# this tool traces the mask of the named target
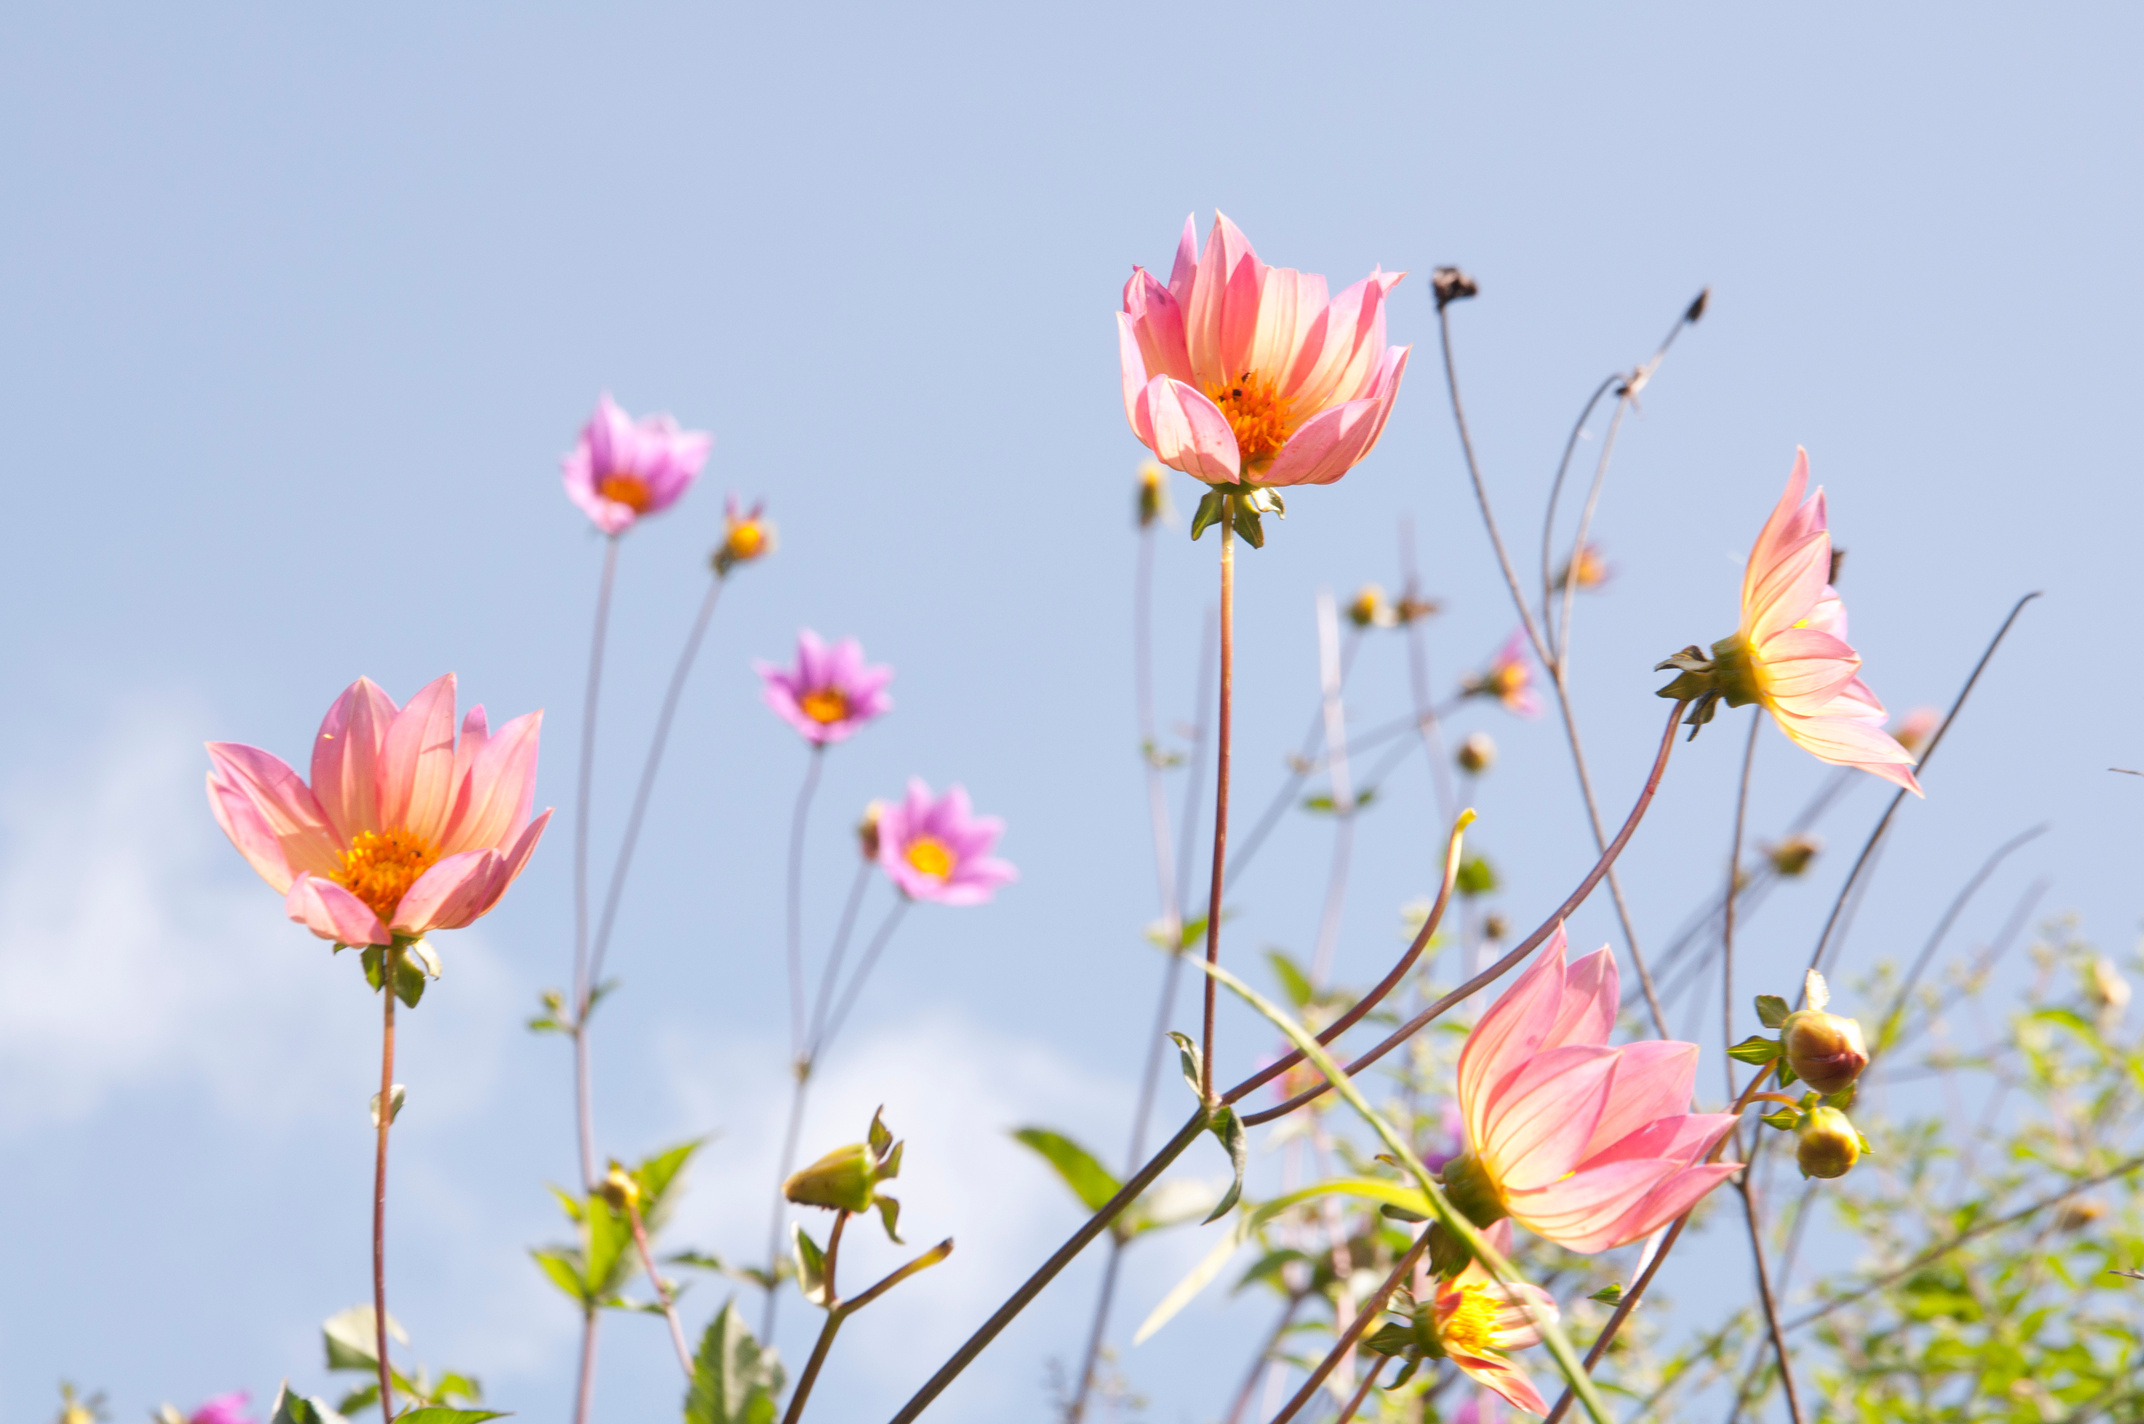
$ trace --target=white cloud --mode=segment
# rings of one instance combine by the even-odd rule
[[[20,778],[0,803],[0,1067],[13,1087],[0,1101],[0,1126],[12,1131],[88,1116],[122,1090],[202,1090],[226,1114],[284,1123],[320,1110],[327,1093],[346,1093],[377,1049],[376,1008],[351,954],[336,955],[284,917],[279,898],[253,875],[215,826],[201,789],[206,763],[195,729],[206,720],[197,704],[145,702],[117,719],[88,764],[45,768]],[[454,992],[425,1005],[456,1047],[457,1069],[427,1091],[427,1116],[442,1119],[471,1110],[490,1092],[509,1019],[498,1006],[518,991],[481,943],[464,933],[444,947]]]

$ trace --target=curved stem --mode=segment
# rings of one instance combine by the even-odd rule
[[[1233,606],[1235,553],[1234,498],[1225,499],[1221,525],[1220,584],[1220,660],[1217,729],[1216,793],[1210,891],[1206,932],[1206,962],[1218,965],[1222,901],[1226,871],[1226,847],[1232,747],[1232,711],[1234,620]],[[1204,986],[1201,1045],[1201,1092],[1203,1100],[1212,1101],[1212,1091],[1217,984],[1209,977]]]
[[[1573,612],[1578,583],[1577,570],[1605,483],[1622,422],[1633,403],[1633,397],[1627,393],[1618,401],[1606,433],[1596,471],[1574,537],[1566,567],[1561,613],[1549,635],[1555,646],[1558,678],[1567,677]]]
[[[638,1205],[628,1198],[627,1207],[629,1223],[643,1267],[655,1292],[668,1326],[674,1347],[688,1384],[693,1380],[695,1372],[690,1350],[669,1289],[659,1275]]]
[[[807,1053],[802,935],[802,865],[804,840],[809,810],[824,766],[824,743],[813,743],[805,778],[800,787],[793,810],[787,870],[787,930],[786,945],[791,1005],[792,1057],[799,1060]]]
[[[643,821],[681,696],[726,582],[724,575],[714,576],[689,632],[664,697],[629,815],[594,937],[588,977],[591,988],[599,979]]]
[[[1332,1348],[1313,1370],[1298,1391],[1272,1420],[1270,1424],[1286,1424],[1316,1396],[1333,1369],[1383,1311],[1386,1302],[1401,1282],[1407,1279],[1429,1245],[1430,1229],[1425,1226],[1376,1292],[1356,1315]]]
[[[385,947],[381,959],[383,1014],[381,1081],[376,1109],[376,1152],[372,1233],[372,1266],[375,1315],[375,1336],[378,1388],[383,1420],[392,1421],[394,1414],[388,1344],[388,1318],[385,1289],[384,1234],[387,1187],[388,1140],[394,1113],[392,1094],[395,1044],[395,975],[401,964],[401,948],[399,944]]]
[[[1587,897],[1609,871],[1641,821],[1661,781],[1674,744],[1678,718],[1687,704],[1678,701],[1672,708],[1651,771],[1626,822],[1591,871],[1548,919],[1504,956],[1452,992],[1436,1001],[1345,1068],[1350,1075],[1359,1073],[1453,1007],[1508,972],[1537,947]],[[1321,1083],[1275,1108],[1242,1117],[1246,1128],[1284,1115],[1323,1094],[1330,1085]],[[1232,1103],[1265,1078],[1256,1075],[1222,1099]]]
[[[1124,1243],[1122,1236],[1112,1232],[1110,1248],[1105,1259],[1103,1276],[1093,1320],[1091,1324],[1075,1392],[1064,1413],[1064,1424],[1077,1424],[1083,1418],[1087,1399],[1091,1393],[1119,1271]]]
[[[1623,379],[1623,373],[1617,371],[1604,378],[1591,394],[1570,432],[1547,498],[1543,522],[1540,554],[1543,620],[1547,623],[1553,602],[1553,535],[1557,506],[1577,442],[1601,397]],[[1551,622],[1546,630],[1551,646],[1556,642],[1556,630]]]
[[[861,858],[821,980],[806,1041],[806,1057],[815,1061],[823,1043],[834,988],[875,863]]]
[[[771,1342],[780,1291],[783,1229],[787,1204],[784,1187],[794,1168],[806,1103],[811,1064],[801,1058],[794,1064],[790,1108],[778,1166],[767,1248],[767,1281],[760,1336],[761,1342]]]
[[[1749,1174],[1746,1170],[1735,1182],[1735,1188],[1742,1199],[1761,1305],[1777,1361],[1786,1402],[1793,1424],[1803,1424],[1803,1416],[1762,1241],[1762,1233]]]
[[[1335,1419],[1332,1424],[1351,1424],[1390,1358],[1386,1356],[1380,1356],[1365,1374],[1361,1383]]]
[[[1450,402],[1474,492],[1494,552],[1505,581],[1537,659],[1544,668],[1552,668],[1554,663],[1518,581],[1494,517],[1471,439],[1456,378],[1456,369],[1453,357],[1448,306],[1439,306],[1438,313],[1440,340]]]
[[[904,894],[893,905],[867,949],[827,1026],[824,1039],[812,1046],[814,1061],[828,1049],[854,1006],[873,968],[913,901]]]
[[[1755,749],[1763,714],[1762,707],[1753,707],[1741,770],[1732,836],[1727,886],[1723,901],[1722,949],[1723,983],[1723,1039],[1722,1058],[1725,1065],[1727,1094],[1731,1100],[1736,1092],[1734,1060],[1727,1052],[1734,1044],[1734,983],[1733,979],[1735,914],[1748,798]]]
[[[588,1041],[582,1021],[594,990],[589,974],[588,858],[594,753],[601,678],[611,601],[620,547],[617,535],[607,536],[598,594],[584,702],[580,758],[577,781],[574,862],[575,929],[573,979],[576,1115],[581,1173],[585,1191],[594,1183],[594,1146],[591,1066]]]

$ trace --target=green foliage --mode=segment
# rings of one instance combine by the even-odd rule
[[[776,1353],[755,1341],[730,1299],[707,1326],[694,1360],[693,1378],[684,1402],[685,1424],[772,1424],[777,1412],[777,1400],[784,1383],[784,1374]]]
[[[1459,895],[1468,898],[1474,898],[1494,892],[1499,886],[1500,880],[1491,863],[1479,853],[1467,855],[1461,862],[1454,883]]]
[[[374,1378],[344,1394],[328,1422],[378,1404],[376,1318],[372,1305],[353,1306],[323,1321],[322,1332],[326,1367],[332,1372],[352,1372]],[[422,1409],[438,1407],[443,1413],[431,1418],[431,1424],[453,1424],[464,1414],[472,1421],[499,1416],[495,1413],[449,1409],[454,1400],[467,1404],[481,1403],[482,1389],[476,1378],[449,1370],[435,1380],[421,1364],[411,1374],[392,1366],[390,1376],[402,1407],[416,1406],[420,1409],[396,1416],[400,1420],[415,1416]],[[390,1314],[387,1323],[390,1345],[408,1346],[408,1336]],[[295,1407],[311,1407],[301,1399]]]
[[[1013,1138],[1038,1154],[1053,1168],[1078,1200],[1091,1212],[1099,1209],[1117,1194],[1122,1186],[1092,1154],[1068,1137],[1041,1127],[1026,1127],[1012,1133]]]
[[[628,1213],[597,1192],[578,1198],[554,1186],[551,1190],[566,1216],[579,1230],[579,1241],[531,1249],[531,1256],[547,1278],[584,1310],[640,1308],[621,1293],[641,1267]],[[640,1190],[639,1211],[652,1243],[672,1213],[687,1163],[707,1139],[700,1138],[657,1152],[628,1172]]]

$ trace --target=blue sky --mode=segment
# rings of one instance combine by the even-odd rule
[[[34,1418],[61,1374],[111,1390],[119,1416],[232,1388],[321,1387],[316,1322],[365,1295],[372,1003],[220,841],[201,801],[202,738],[250,741],[297,759],[335,691],[363,672],[401,698],[447,668],[498,716],[547,708],[542,803],[566,807],[599,542],[559,492],[555,464],[600,389],[718,436],[701,488],[624,551],[595,835],[605,865],[657,695],[697,598],[725,489],[769,498],[785,546],[730,589],[694,680],[621,927],[599,1061],[603,1148],[626,1155],[712,1131],[678,1239],[740,1255],[759,1241],[781,1080],[781,833],[804,753],[758,702],[749,665],[812,625],[896,666],[896,713],[832,757],[811,847],[809,933],[822,945],[848,874],[847,819],[912,775],[967,784],[1024,877],[989,908],[912,915],[830,1076],[807,1140],[847,1141],[879,1101],[909,1138],[906,1221],[963,1249],[843,1339],[820,1409],[843,1418],[888,1411],[1075,1219],[1003,1130],[1039,1119],[1119,1150],[1159,966],[1137,931],[1155,913],[1130,697],[1130,480],[1141,452],[1123,425],[1110,317],[1129,264],[1165,265],[1185,213],[1229,212],[1271,261],[1352,279],[1399,267],[1392,338],[1421,345],[1382,447],[1338,487],[1304,493],[1241,575],[1238,787],[1261,804],[1315,697],[1314,593],[1394,577],[1396,519],[1419,528],[1440,683],[1487,655],[1513,621],[1473,512],[1440,389],[1428,269],[1462,262],[1484,289],[1454,320],[1479,448],[1507,524],[1529,532],[1576,406],[1603,374],[1641,359],[1700,285],[1715,293],[1626,428],[1598,528],[1620,575],[1583,609],[1573,679],[1605,802],[1626,805],[1658,730],[1655,660],[1730,630],[1739,563],[1802,443],[1827,489],[1867,677],[1894,709],[1947,700],[2015,597],[2042,588],[1905,819],[1849,945],[1848,967],[1912,950],[1973,864],[2024,826],[2054,825],[1999,877],[1961,946],[2039,874],[2109,949],[2129,947],[2139,784],[2104,769],[2144,761],[2133,644],[2140,299],[2136,16],[2122,9],[1644,7],[1617,15],[1392,7],[792,8],[459,6],[346,13],[239,7],[21,7],[0,63],[0,385],[14,446],[0,647],[13,676],[0,757],[0,1209],[19,1224],[0,1324],[0,1414]],[[523,1254],[560,1230],[540,1184],[572,1172],[565,1052],[518,1026],[570,953],[569,826],[562,821],[501,911],[442,944],[449,975],[409,1022],[391,1240],[395,1304],[426,1360],[470,1369],[523,1418],[564,1417],[574,1322]],[[1557,728],[1484,718],[1506,754],[1478,798],[1513,918],[1531,923],[1590,858]],[[1660,941],[1721,878],[1739,736],[1723,729],[1683,750],[1626,871],[1642,937]],[[1385,962],[1435,849],[1419,762],[1364,825],[1339,966],[1360,980]],[[936,1412],[950,1421],[1038,1416],[1046,1359],[1073,1353],[1094,1280],[1084,1262]],[[1207,1418],[1213,1357],[1232,1378],[1260,1314],[1211,1302],[1125,1358],[1157,1421]],[[1309,950],[1330,830],[1300,817],[1246,885],[1231,951]],[[1787,988],[1879,796],[1870,785],[1839,810],[1829,860],[1747,932],[1744,977]],[[1175,533],[1160,549],[1157,640],[1164,718],[1186,717],[1214,550]],[[598,1416],[647,1418],[679,1394],[657,1325],[611,1323]],[[1757,758],[1755,833],[1783,823],[1824,774],[1768,732]],[[1366,724],[1404,709],[1401,643],[1365,648],[1353,708]],[[1134,1263],[1127,1325],[1205,1248],[1188,1234]],[[1221,1052],[1244,1068],[1271,1040],[1232,1013]],[[1573,925],[1587,946],[1611,933],[1600,901]]]

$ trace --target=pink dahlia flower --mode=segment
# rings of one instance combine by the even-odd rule
[[[821,746],[842,741],[892,707],[891,697],[883,690],[894,674],[888,666],[865,666],[859,641],[848,637],[830,648],[809,628],[799,631],[796,666],[786,669],[761,660],[753,665],[763,681],[763,699],[784,720],[814,744]]]
[[[1862,661],[1847,641],[1847,617],[1837,591],[1828,584],[1832,553],[1822,487],[1804,500],[1808,476],[1807,452],[1799,448],[1786,490],[1757,539],[1746,568],[1736,650],[1746,661],[1749,697],[1761,703],[1788,737],[1821,760],[1863,769],[1921,795],[1911,769],[1913,755],[1884,729],[1888,713],[1857,673]]]
[[[288,914],[322,938],[349,945],[381,945],[467,925],[491,910],[524,867],[551,815],[530,816],[542,713],[527,714],[490,733],[482,706],[472,707],[455,737],[456,678],[449,673],[427,686],[401,709],[369,679],[359,678],[328,710],[313,746],[310,787],[289,765],[261,749],[234,743],[209,743],[208,799],[220,826],[262,877],[285,896]]]
[[[973,816],[967,792],[957,783],[936,799],[921,778],[911,778],[903,801],[883,807],[877,823],[879,864],[896,886],[913,899],[958,906],[983,904],[991,899],[996,888],[1018,878],[1013,865],[990,855],[1005,827],[998,817]]]
[[[1532,718],[1539,715],[1542,709],[1524,630],[1515,630],[1497,652],[1485,671],[1467,676],[1462,689],[1469,694],[1494,697],[1509,711],[1521,717]]]
[[[692,486],[714,442],[709,433],[682,430],[669,415],[653,415],[634,421],[605,392],[571,452],[561,458],[566,492],[604,534],[616,535],[631,527],[640,517],[667,509]]]
[[[1687,1114],[1699,1049],[1692,1043],[1652,1040],[1612,1048],[1606,1043],[1618,1012],[1618,975],[1607,948],[1565,969],[1566,935],[1560,926],[1529,969],[1512,984],[1473,1029],[1458,1061],[1457,1092],[1465,1122],[1466,1153],[1447,1164],[1443,1175],[1453,1202],[1482,1224],[1506,1217],[1576,1252],[1595,1253],[1640,1239],[1687,1209],[1740,1166],[1703,1160],[1736,1121],[1731,1114]]]
[[[244,1408],[251,1397],[244,1390],[215,1397],[205,1402],[190,1416],[188,1424],[255,1424]]]
[[[1126,286],[1118,320],[1125,406],[1134,433],[1162,462],[1210,484],[1296,485],[1332,483],[1370,453],[1380,437],[1405,369],[1409,349],[1385,346],[1385,301],[1403,274],[1378,271],[1330,299],[1323,276],[1263,265],[1242,233],[1219,214],[1203,252],[1196,248],[1194,220],[1188,217],[1167,286],[1137,266]]]
[[[1453,1364],[1474,1380],[1517,1407],[1545,1416],[1549,1406],[1523,1371],[1504,1357],[1506,1353],[1540,1344],[1542,1336],[1536,1320],[1556,1321],[1560,1314],[1552,1297],[1539,1287],[1519,1282],[1503,1286],[1475,1259],[1453,1280],[1439,1284],[1432,1308],[1437,1339]],[[1509,1223],[1497,1222],[1484,1233],[1498,1254],[1508,1257],[1511,1248]]]

